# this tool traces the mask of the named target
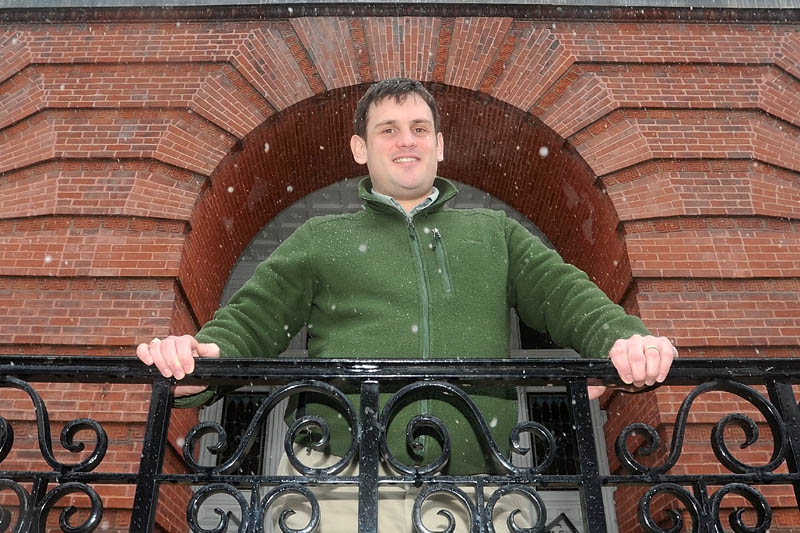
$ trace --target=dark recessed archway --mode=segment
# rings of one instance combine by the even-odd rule
[[[519,210],[543,231],[565,259],[581,267],[614,299],[619,301],[632,279],[622,238],[617,232],[618,221],[611,201],[598,186],[594,173],[566,141],[531,115],[485,95],[460,88],[433,84],[429,86],[439,103],[445,144],[445,161],[440,165],[439,174],[483,189]],[[348,87],[305,100],[270,118],[240,142],[216,169],[191,219],[192,229],[179,277],[199,323],[209,319],[218,306],[220,294],[236,259],[260,228],[287,206],[315,190],[335,182],[367,173],[365,168],[354,163],[349,150],[353,110],[366,85]]]

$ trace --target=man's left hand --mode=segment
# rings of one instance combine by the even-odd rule
[[[676,349],[666,337],[660,337],[635,335],[627,339],[620,339],[615,342],[609,353],[609,357],[623,382],[638,387],[648,386],[658,383],[663,382],[667,375],[673,360],[677,357],[678,353]],[[604,393],[605,387],[592,385],[589,389],[589,399],[595,399]]]

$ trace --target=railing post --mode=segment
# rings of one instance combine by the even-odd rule
[[[798,473],[800,465],[800,408],[795,397],[791,381],[787,379],[776,380],[771,379],[766,380],[770,401],[780,410],[786,430],[788,445],[788,451],[786,457],[787,467],[791,473]],[[800,482],[793,482],[797,508],[800,509]]]
[[[585,531],[593,533],[607,533],[606,522],[600,479],[599,466],[593,432],[589,398],[585,380],[568,381],[567,388],[568,396],[571,400],[571,405],[581,473],[580,499],[584,519]]]
[[[159,378],[153,384],[146,429],[139,468],[139,472],[131,519],[130,533],[147,533],[153,531],[158,503],[159,485],[156,478],[162,469],[165,452],[171,408],[171,380],[164,378]]]
[[[379,458],[379,443],[380,433],[378,425],[379,407],[379,387],[377,381],[367,380],[361,384],[360,415],[362,432],[360,441],[359,456],[359,476],[358,533],[376,533],[378,521],[378,487],[377,482]]]

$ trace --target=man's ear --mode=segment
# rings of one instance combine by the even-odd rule
[[[437,135],[437,161],[441,162],[444,158],[444,145],[443,136],[440,131]]]
[[[364,139],[357,135],[353,135],[350,140],[350,145],[354,160],[359,164],[366,164],[367,160],[367,152],[366,143]]]

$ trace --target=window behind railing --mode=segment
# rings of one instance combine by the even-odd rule
[[[561,475],[573,475],[579,473],[579,461],[573,423],[567,395],[563,393],[527,393],[526,398],[529,420],[540,423],[551,431],[555,439],[558,452],[551,466],[546,470],[544,474]],[[546,454],[546,444],[542,441],[536,438],[533,447],[533,464],[541,463]]]
[[[232,450],[238,447],[250,422],[253,418],[259,406],[265,397],[265,393],[241,392],[234,392],[226,395],[224,399],[222,419],[222,425],[229,437],[229,444]],[[260,475],[264,473],[264,446],[266,425],[264,425],[257,434],[252,447],[238,468],[231,473],[235,475]],[[224,461],[224,456],[219,456],[218,461]]]

